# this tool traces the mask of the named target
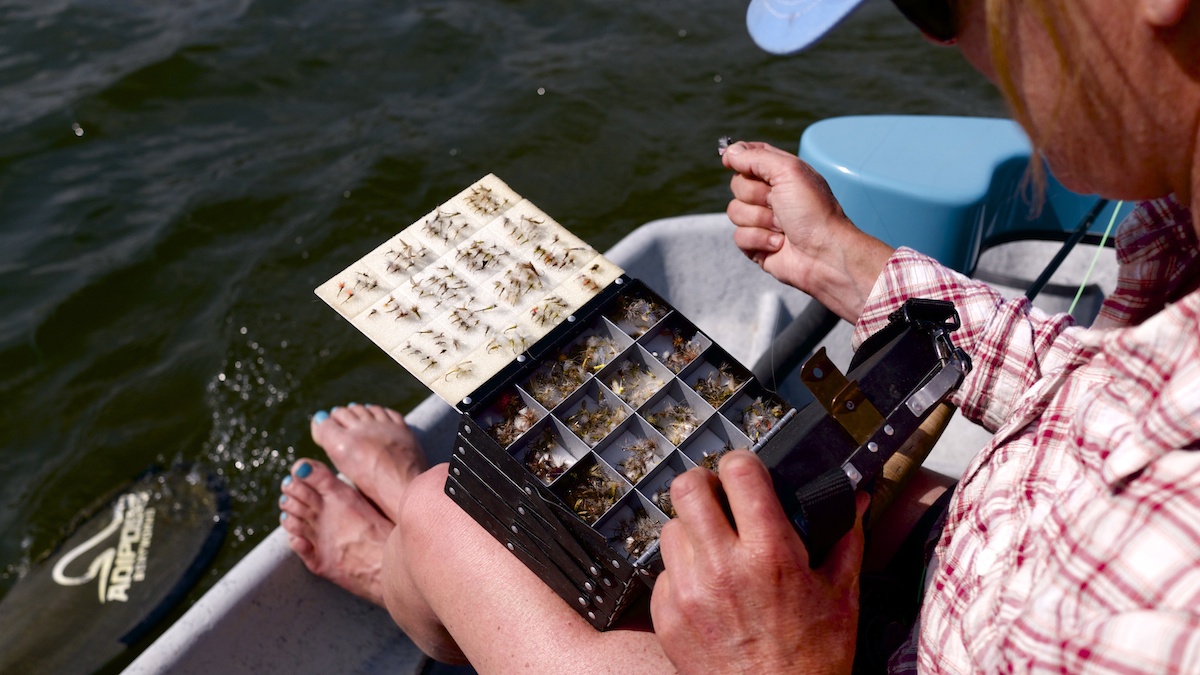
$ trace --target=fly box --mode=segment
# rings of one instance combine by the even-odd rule
[[[853,492],[949,392],[969,366],[945,336],[956,327],[952,308],[924,305],[892,322],[897,327],[860,354],[849,376],[844,376],[820,353],[803,368],[803,378],[818,400],[799,412],[755,379],[751,373],[649,287],[632,278],[493,176],[487,176],[317,288],[317,294],[461,413],[445,493],[597,628],[610,628],[626,606],[652,583],[661,568],[657,539],[663,523],[673,517],[669,489],[673,477],[698,465],[715,470],[720,455],[739,447],[759,453],[772,472],[780,499],[817,558],[845,529],[847,493],[853,518]],[[906,406],[917,393],[929,406]]]

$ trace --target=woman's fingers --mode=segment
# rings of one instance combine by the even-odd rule
[[[776,222],[774,213],[770,208],[754,205],[735,199],[728,204],[727,214],[732,222],[741,228],[757,228],[779,232],[780,230]]]
[[[738,227],[733,234],[734,243],[748,256],[752,257],[756,254],[762,254],[769,255],[778,252],[783,246],[785,239],[783,234],[765,229],[754,227]]]
[[[720,501],[720,484],[715,475],[706,469],[696,468],[677,476],[671,483],[671,497],[680,525],[694,551],[731,546],[736,540],[736,536]]]
[[[741,542],[754,546],[771,546],[796,535],[775,493],[771,476],[760,459],[748,451],[735,451],[727,454],[720,460],[720,475]]]
[[[730,182],[731,191],[736,199],[751,205],[768,207],[768,198],[772,186],[756,178],[739,173],[735,173]]]

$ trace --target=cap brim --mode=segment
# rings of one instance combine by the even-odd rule
[[[804,49],[816,42],[855,10],[865,0],[752,0],[747,11],[747,27],[752,38],[758,46],[770,53],[781,55],[794,53]]]

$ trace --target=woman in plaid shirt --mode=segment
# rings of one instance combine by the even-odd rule
[[[1191,0],[894,0],[930,39],[953,44],[1004,92],[1015,115],[1062,182],[1076,191],[1145,202],[1116,235],[1121,280],[1091,330],[1073,326],[1069,317],[1043,315],[1022,298],[1009,300],[909,249],[894,251],[848,222],[822,179],[792,154],[757,143],[734,143],[722,160],[735,172],[729,215],[738,226],[734,239],[765,271],[813,295],[855,326],[857,341],[876,330],[908,295],[954,300],[964,322],[954,340],[971,354],[976,367],[954,398],[963,413],[996,433],[968,468],[953,494],[930,568],[922,610],[911,640],[893,659],[893,668],[954,672],[1200,672],[1200,301],[1197,233],[1191,214],[1200,204],[1200,8]],[[721,462],[720,481],[737,529],[724,515],[715,475],[699,469],[677,478],[671,491],[678,516],[662,530],[665,571],[651,598],[656,633],[634,630],[595,631],[442,494],[446,467],[428,469],[398,413],[357,405],[314,420],[314,437],[383,513],[317,463],[298,462],[284,508],[292,545],[312,570],[388,607],[396,621],[427,652],[447,661],[468,658],[479,671],[618,672],[677,670],[685,672],[848,672],[854,655],[862,532],[848,533],[819,570],[809,570],[805,550],[779,508],[763,465],[750,453],[730,453]],[[794,52],[819,38],[862,0],[753,0],[748,20],[755,39],[774,52]]]

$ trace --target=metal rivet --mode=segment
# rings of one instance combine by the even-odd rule
[[[521,354],[516,357],[516,361],[520,363],[524,363],[527,360],[525,354]]]
[[[603,583],[607,586],[611,588],[612,584],[611,580],[606,577],[602,579]]]
[[[472,398],[469,396],[462,398],[462,401],[463,405],[470,405],[472,402]]]
[[[812,374],[815,379],[822,379],[824,374],[822,368],[816,367],[812,370]]]
[[[855,410],[855,403],[852,401],[845,401],[845,406],[847,410],[851,411]]]
[[[597,596],[595,599],[596,604],[599,605],[603,605],[603,599],[601,596]]]
[[[506,546],[508,550],[513,551],[515,550],[514,545],[511,543],[507,543]]]
[[[588,611],[590,612],[587,612],[587,617],[588,615],[589,619],[594,620],[596,619],[596,615],[592,611]]]
[[[510,530],[515,534],[519,533],[519,529],[516,525],[512,525],[511,527],[510,525]]]
[[[644,576],[649,576],[650,573],[648,569],[644,568],[640,570],[640,573]]]
[[[879,449],[878,444],[872,441],[867,443],[867,449],[873,453],[877,453]]]
[[[915,415],[919,415],[923,413],[925,407],[920,404],[914,403],[911,406],[912,411]]]
[[[585,606],[587,605],[587,601],[585,597],[581,596],[577,599],[581,606]]]
[[[461,476],[461,473],[459,467],[455,467],[451,469],[455,476]]]
[[[524,508],[519,506],[517,510],[520,515],[526,515],[526,512]]]
[[[611,561],[614,568],[619,569],[620,569],[621,565],[619,560],[614,559]]]
[[[456,491],[454,487],[449,487],[448,490],[449,494],[454,495],[456,495]]]
[[[574,315],[570,315],[566,318],[569,323],[573,323],[576,321],[576,317]]]
[[[531,488],[529,487],[525,487],[524,490],[526,494],[532,496],[533,492]]]
[[[471,432],[471,427],[467,426],[465,427],[464,428],[464,433],[470,434]]]
[[[623,283],[623,279],[619,278],[618,278],[614,280],[614,283],[617,285],[622,285]]]
[[[883,429],[884,433],[889,436],[895,435],[894,434],[894,428],[890,425],[885,425]]]
[[[460,446],[456,449],[458,449],[459,454],[464,456],[466,455],[466,451],[464,446]]]
[[[585,582],[584,586],[587,591],[591,592],[595,590],[594,585],[590,582]]]
[[[598,574],[598,569],[594,566],[589,567],[589,569],[590,575],[597,576]]]

